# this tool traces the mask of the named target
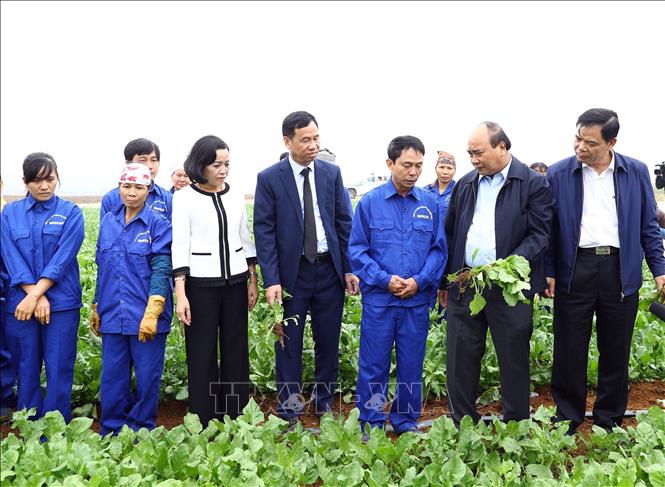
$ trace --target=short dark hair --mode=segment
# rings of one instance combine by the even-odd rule
[[[587,126],[600,125],[601,127],[601,134],[604,140],[608,142],[617,136],[620,128],[617,112],[608,109],[598,108],[593,108],[586,111],[578,117],[576,126],[589,127]]]
[[[160,158],[160,149],[155,143],[145,138],[139,138],[131,141],[125,146],[124,153],[125,161],[131,161],[135,155],[149,155],[154,151],[159,162]]]
[[[530,165],[530,168],[536,170],[540,169],[544,169],[546,171],[548,170],[548,166],[544,163],[542,162],[535,162]]]
[[[389,144],[387,150],[388,159],[394,162],[400,157],[403,151],[410,149],[412,149],[424,156],[425,154],[425,147],[421,140],[416,137],[406,135],[408,136],[399,136],[394,138]]]
[[[302,128],[306,127],[313,121],[318,128],[318,123],[315,117],[309,113],[304,111],[296,111],[286,116],[282,124],[282,134],[290,139],[294,138],[296,129]]]
[[[511,146],[510,140],[500,125],[495,122],[490,121],[486,121],[482,123],[487,127],[490,137],[490,143],[492,148],[495,148],[500,142],[504,142],[506,150],[510,150]]]
[[[203,175],[203,168],[214,163],[217,157],[216,152],[219,149],[223,149],[230,150],[227,144],[221,139],[213,135],[207,135],[196,141],[184,163],[184,167],[185,171],[192,182],[196,182],[200,184],[206,184],[207,180]]]
[[[57,164],[52,156],[43,152],[36,152],[28,155],[23,162],[23,177],[26,184],[31,182],[40,181],[54,173],[59,181],[60,181],[59,175],[57,169]]]

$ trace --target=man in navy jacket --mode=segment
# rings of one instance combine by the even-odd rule
[[[469,304],[476,293],[469,287],[462,293],[456,284],[448,290],[447,276],[464,268],[487,264],[514,254],[525,257],[531,265],[531,289],[524,294],[529,298],[546,288],[543,257],[549,245],[553,207],[552,197],[544,178],[510,154],[511,142],[501,127],[493,122],[484,122],[475,129],[468,141],[468,152],[475,169],[463,176],[455,186],[450,201],[445,222],[445,229],[449,252],[448,261],[440,287],[439,299],[442,306],[448,306],[447,339],[447,393],[453,420],[458,425],[464,415],[470,415],[475,422],[480,418],[476,406],[481,360],[485,352],[486,334],[489,326],[499,362],[504,421],[529,418],[530,375],[529,360],[533,305],[519,302],[513,308],[507,305],[498,286],[485,290],[486,307],[477,316],[470,316]]]
[[[282,301],[282,292],[285,288],[293,297],[284,301],[284,317],[298,316],[298,325],[291,324],[284,327],[286,338],[283,346],[276,341],[276,376],[279,399],[278,413],[294,427],[304,406],[301,394],[303,333],[306,314],[310,312],[315,348],[316,387],[313,392],[317,412],[322,413],[331,409],[331,404],[338,377],[338,348],[345,289],[352,294],[358,293],[358,280],[351,273],[347,252],[352,216],[351,209],[338,166],[316,159],[320,146],[317,120],[310,113],[299,111],[285,117],[282,127],[284,142],[289,151],[288,156],[258,174],[254,210],[254,230],[258,262],[261,268],[266,296],[269,305]]]
[[[597,343],[599,352],[598,389],[593,411],[593,423],[608,430],[621,425],[628,400],[628,367],[632,337],[642,279],[642,261],[645,256],[659,290],[665,283],[665,260],[656,214],[656,204],[647,167],[644,163],[613,151],[619,129],[618,114],[608,109],[589,109],[578,118],[575,140],[575,155],[553,165],[548,171],[547,180],[552,190],[556,205],[551,252],[547,260],[548,289],[544,295],[554,297],[554,359],[552,379],[553,396],[557,406],[557,420],[571,420],[569,433],[573,433],[584,420],[587,390],[587,359],[594,312],[596,316]]]

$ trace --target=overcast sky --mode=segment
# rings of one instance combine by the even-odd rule
[[[170,188],[170,172],[183,162],[195,140],[210,133],[223,138],[231,148],[230,184],[240,184],[245,193],[253,193],[258,171],[275,162],[282,151],[281,121],[290,111],[307,110],[318,118],[322,145],[335,153],[347,184],[372,172],[385,173],[386,145],[395,136],[408,134],[420,137],[426,146],[426,168],[418,184],[432,181],[436,149],[444,149],[457,156],[458,177],[472,168],[465,153],[467,137],[478,122],[489,119],[501,124],[513,143],[512,155],[525,162],[543,161],[550,163],[571,155],[576,117],[589,107],[606,107],[618,111],[621,127],[616,150],[652,165],[664,160],[665,66],[665,4],[658,2],[370,2],[108,2],[1,2],[1,163],[6,195],[22,193],[21,164],[28,152],[48,151],[58,162],[61,179],[60,195],[100,195],[115,185],[123,160],[123,147],[132,138],[147,137],[159,144],[162,154],[158,183]]]

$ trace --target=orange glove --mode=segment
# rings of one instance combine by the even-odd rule
[[[158,295],[153,295],[149,297],[147,305],[145,309],[143,318],[140,324],[138,338],[140,342],[145,342],[149,339],[153,339],[157,333],[157,320],[163,311],[165,304],[165,298]]]
[[[95,336],[100,337],[100,333],[101,319],[97,311],[97,303],[92,304],[92,309],[90,319],[90,323],[89,325],[90,329]]]

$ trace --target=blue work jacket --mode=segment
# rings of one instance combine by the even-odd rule
[[[632,295],[640,289],[642,282],[642,261],[645,257],[653,276],[665,275],[665,258],[663,254],[663,245],[656,216],[656,203],[647,166],[642,162],[615,152],[614,180],[620,248],[620,275],[623,295]],[[552,235],[552,243],[546,261],[546,275],[557,279],[557,291],[569,293],[580,239],[583,204],[583,180],[581,163],[573,156],[558,162],[549,168],[546,178],[554,196],[556,207]]]
[[[414,187],[404,198],[397,192],[391,179],[386,184],[373,189],[359,201],[353,219],[348,252],[352,271],[359,279],[364,302],[378,306],[410,306],[429,305],[432,291],[437,286],[446,262],[447,252],[444,229],[435,197],[421,188]],[[404,300],[394,296],[388,290],[388,283],[393,274],[406,279],[413,277],[418,285],[418,292],[413,296]]]
[[[449,204],[451,195],[456,182],[453,179],[443,193],[439,193],[438,186],[438,180],[435,180],[434,183],[426,185],[424,188],[427,191],[431,193],[436,197],[440,212],[440,217],[443,223],[444,222]]]
[[[171,221],[172,209],[172,201],[173,195],[170,191],[159,186],[153,182],[149,190],[148,196],[146,201],[145,206],[155,213],[163,216],[169,221]],[[116,210],[123,205],[118,186],[104,195],[102,199],[100,211],[100,222],[106,213]]]
[[[118,333],[126,335],[137,335],[151,291],[151,281],[152,273],[151,260],[156,256],[167,256],[170,262],[172,235],[170,222],[163,217],[154,213],[146,204],[141,212],[127,224],[125,224],[125,206],[123,205],[114,211],[106,213],[100,224],[96,255],[96,261],[98,268],[96,306],[101,320],[100,332],[105,333]],[[169,332],[173,311],[172,288],[168,281],[165,294],[166,301],[163,313],[159,316],[157,333]]]
[[[1,214],[1,226],[2,258],[9,277],[7,293],[7,312],[13,313],[26,294],[20,286],[24,284],[35,284],[42,278],[49,278],[55,283],[45,294],[50,304],[51,311],[61,311],[80,308],[82,291],[80,282],[77,255],[84,239],[84,222],[81,210],[78,206],[55,195],[45,202],[39,202],[29,195],[24,198],[7,205]]]

